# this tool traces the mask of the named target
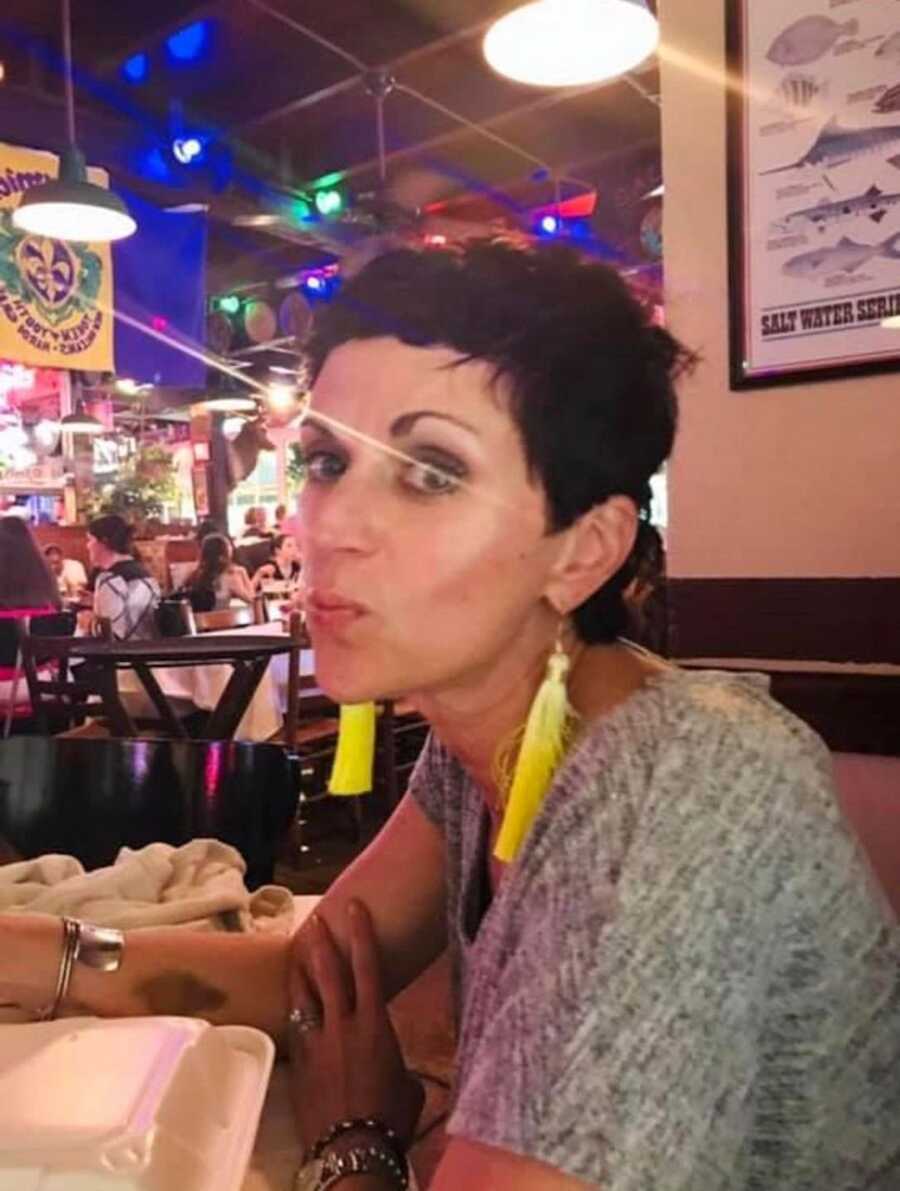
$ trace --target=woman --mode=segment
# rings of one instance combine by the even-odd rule
[[[254,589],[244,568],[234,564],[231,541],[222,534],[209,534],[201,543],[200,560],[197,567],[188,578],[185,586],[188,597],[194,611],[202,612],[227,608],[233,599],[252,604],[254,596]]]
[[[25,610],[32,614],[55,613],[61,608],[61,600],[56,581],[38,547],[29,526],[18,516],[0,516],[0,610],[7,613]]]
[[[27,524],[18,516],[0,516],[0,709],[0,717],[6,710],[9,699],[15,687],[17,699],[28,700],[20,669],[18,626],[27,621],[34,631],[63,634],[72,630],[72,617],[61,612],[60,592]]]
[[[615,274],[558,249],[525,251],[477,242],[458,252],[394,252],[366,266],[318,316],[311,348],[314,399],[301,433],[308,477],[301,500],[307,616],[321,688],[343,704],[406,695],[431,722],[432,733],[405,798],[375,842],[335,884],[286,952],[278,942],[130,934],[116,974],[75,963],[70,1002],[99,1013],[192,1011],[281,1031],[288,1016],[300,1134],[313,1153],[298,1175],[297,1188],[384,1191],[404,1185],[397,1150],[410,1135],[421,1098],[404,1069],[384,1004],[450,944],[461,1039],[448,1144],[431,1191],[553,1191],[592,1185],[607,1191],[740,1191],[895,1187],[900,1151],[894,1118],[900,1102],[900,951],[837,810],[823,744],[751,681],[680,671],[624,642],[624,592],[644,543],[650,479],[670,450],[676,418],[672,379],[687,357],[667,332],[651,326]],[[34,1006],[50,999],[61,960],[58,924],[1,918],[0,981]],[[542,769],[534,737],[565,749]],[[546,713],[547,731],[534,734],[534,706]]]
[[[295,586],[299,581],[301,569],[299,549],[295,539],[292,535],[278,534],[272,540],[272,549],[271,560],[258,568],[253,577],[253,591],[259,591],[264,583],[273,581]]]
[[[94,579],[93,624],[103,619],[109,620],[113,636],[120,640],[150,639],[156,636],[156,610],[160,600],[160,586],[134,554],[133,530],[123,518],[113,513],[91,520],[87,528],[86,543],[90,565],[99,572]]]

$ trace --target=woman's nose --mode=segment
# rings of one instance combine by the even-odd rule
[[[377,543],[379,516],[377,495],[371,484],[367,484],[363,477],[348,470],[335,484],[320,487],[308,484],[300,500],[299,518],[301,529],[301,548],[325,550],[369,553]]]

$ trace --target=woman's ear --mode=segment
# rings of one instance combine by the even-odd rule
[[[544,592],[545,597],[558,612],[564,615],[577,607],[602,586],[618,571],[630,554],[637,534],[638,514],[635,502],[628,496],[615,495],[584,513],[559,536],[563,539],[560,554],[553,567]]]

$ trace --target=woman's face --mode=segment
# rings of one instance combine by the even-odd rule
[[[559,538],[546,535],[544,490],[529,478],[519,433],[484,362],[457,363],[459,355],[446,348],[413,348],[387,338],[349,342],[331,353],[319,377],[300,439],[309,474],[299,504],[308,623],[316,652],[316,679],[331,696],[345,702],[403,694],[452,692],[478,686],[522,640],[546,639],[556,620],[543,598],[550,571],[560,552]],[[317,415],[341,422],[341,428],[317,420]]]
[[[276,559],[280,565],[289,565],[298,560],[300,556],[297,542],[293,536],[287,535],[284,540],[281,546],[276,552]]]

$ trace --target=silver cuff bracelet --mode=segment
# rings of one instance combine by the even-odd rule
[[[124,935],[117,929],[99,927],[68,917],[62,917],[63,934],[62,947],[56,986],[53,998],[47,1007],[39,1013],[38,1020],[47,1021],[56,1019],[68,993],[74,965],[77,962],[100,971],[111,972],[120,968],[124,947]]]

